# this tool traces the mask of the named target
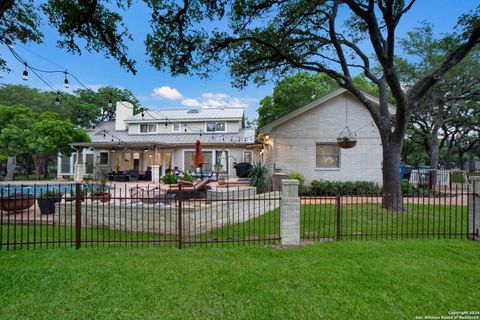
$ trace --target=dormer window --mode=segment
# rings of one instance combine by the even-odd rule
[[[178,123],[173,123],[172,126],[172,131],[175,132],[180,132],[181,124],[181,123],[176,122]]]
[[[206,132],[225,132],[225,128],[226,128],[225,122],[206,122]]]
[[[157,125],[155,124],[140,124],[140,133],[153,133],[157,132]]]

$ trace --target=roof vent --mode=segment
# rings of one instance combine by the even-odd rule
[[[199,113],[199,110],[197,109],[192,109],[190,110],[186,113],[193,114]]]

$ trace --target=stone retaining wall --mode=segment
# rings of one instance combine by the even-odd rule
[[[113,201],[109,203],[103,203],[96,201],[81,202],[82,214],[81,220],[83,228],[95,227],[116,230],[168,234],[177,234],[178,205],[174,204],[169,205],[161,204],[124,203],[120,204]],[[206,232],[232,224],[240,223],[255,218],[280,207],[279,192],[272,192],[264,194],[250,196],[244,199],[215,200],[206,202],[200,201],[182,201],[182,230],[184,234],[198,234]],[[58,203],[54,219],[55,225],[73,226],[75,222],[75,206],[70,204]]]

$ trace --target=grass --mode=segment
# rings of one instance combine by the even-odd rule
[[[467,210],[465,206],[430,204],[407,204],[405,213],[393,213],[383,209],[377,204],[342,205],[341,216],[341,233],[343,238],[384,239],[421,237],[430,238],[444,238],[463,237],[467,232]],[[278,238],[280,233],[280,214],[278,208],[266,214],[242,223],[235,223],[207,232],[202,232],[198,234],[184,234],[184,241],[211,242],[204,246],[222,245],[232,245],[232,240],[243,240],[265,244],[274,243],[273,238]],[[48,246],[72,246],[74,235],[74,228],[54,226],[24,226],[2,225],[0,238],[4,248],[7,243],[31,241],[57,242]],[[301,205],[301,235],[307,239],[328,238],[334,238],[336,234],[336,212],[335,205],[329,204]],[[135,245],[142,245],[141,241],[167,241],[170,246],[177,240],[175,235],[117,231],[99,228],[84,228],[81,235],[82,239],[90,241],[105,241],[114,240],[116,244],[138,241]],[[96,246],[94,242],[88,242],[85,246]]]
[[[27,250],[0,254],[0,319],[240,319],[413,319],[417,316],[434,315],[447,315],[449,311],[478,310],[478,289],[474,284],[479,282],[478,262],[480,247],[477,242],[456,240],[403,240],[399,241],[351,241],[332,242],[291,249],[273,249],[262,247],[219,248],[213,249],[111,248],[43,250]]]

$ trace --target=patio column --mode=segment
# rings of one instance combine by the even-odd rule
[[[157,158],[158,146],[156,145],[155,144],[154,148],[152,164],[152,183],[156,183],[154,184],[160,183],[160,166],[157,162]]]
[[[162,167],[161,174],[163,177],[166,173],[166,160],[165,149],[162,149],[161,160],[162,158]]]
[[[83,147],[77,147],[77,154],[75,167],[74,172],[74,178],[75,182],[79,182],[83,181],[84,171],[83,151]]]

